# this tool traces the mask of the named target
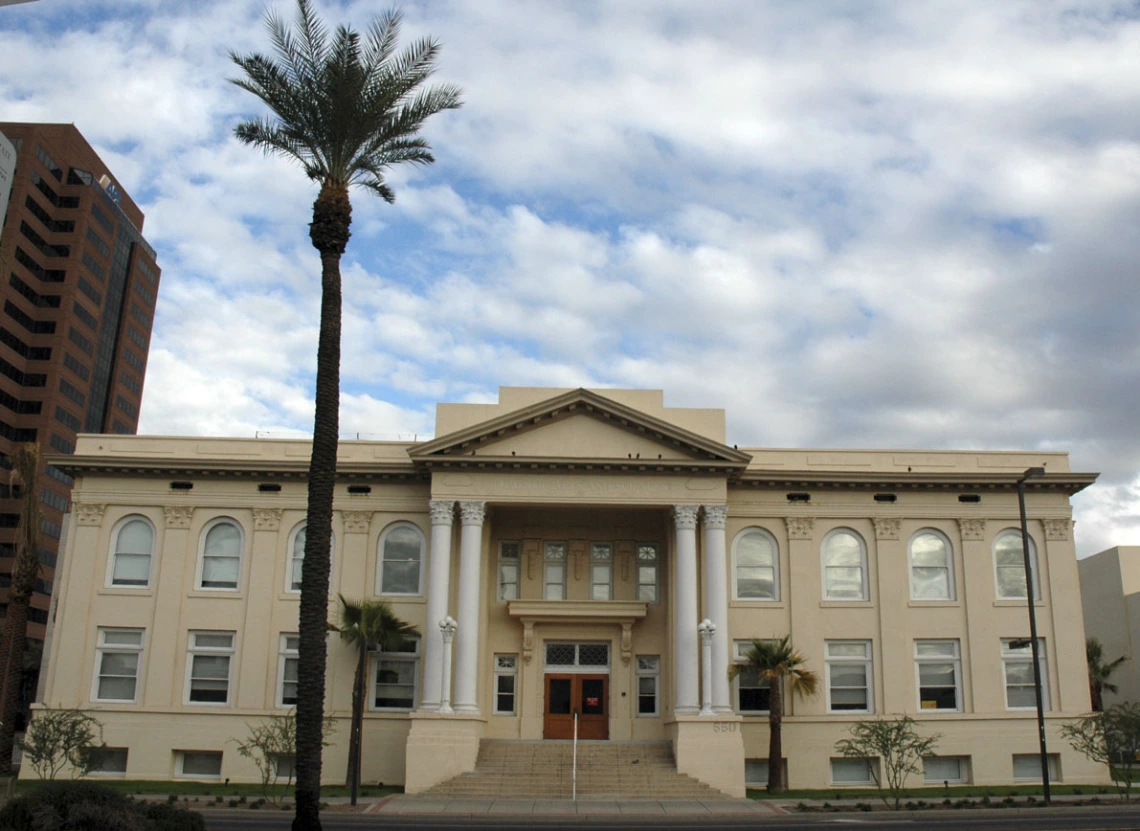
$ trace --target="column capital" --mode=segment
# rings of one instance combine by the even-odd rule
[[[700,506],[696,505],[673,505],[673,515],[677,529],[696,529],[698,511]]]
[[[254,527],[256,531],[276,531],[280,528],[280,523],[283,512],[282,508],[253,508]]]
[[[727,509],[727,505],[703,505],[705,527],[712,529],[718,529],[722,530],[726,528]]]
[[[1046,541],[1064,541],[1070,539],[1070,529],[1072,524],[1071,520],[1064,518],[1059,519],[1046,519],[1042,520],[1045,532]]]
[[[82,525],[97,526],[101,524],[106,506],[106,504],[96,503],[86,503],[76,502],[74,507],[77,518],[78,524]]]
[[[461,523],[465,526],[482,526],[485,516],[485,502],[460,502]]]
[[[429,507],[431,518],[431,524],[434,526],[441,525],[450,527],[453,523],[454,519],[454,508],[455,504],[454,500],[430,500]]]
[[[367,533],[371,523],[372,511],[342,511],[345,533]]]
[[[193,508],[189,506],[166,506],[164,509],[166,527],[169,529],[189,529],[193,512]]]
[[[958,522],[962,539],[965,541],[980,541],[984,539],[986,520],[978,518],[969,518],[971,519],[959,518]]]
[[[804,517],[787,517],[784,519],[790,539],[803,540],[811,540],[814,529],[814,518]]]
[[[877,517],[872,519],[877,539],[882,540],[898,540],[901,526],[901,519],[893,517],[884,518],[882,517]]]

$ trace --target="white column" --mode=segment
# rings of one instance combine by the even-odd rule
[[[478,649],[479,641],[482,529],[485,511],[485,502],[460,502],[461,525],[458,613],[458,628],[456,646],[454,709],[459,713],[478,713],[477,686],[479,659]]]
[[[675,682],[674,687],[675,714],[696,714],[698,710],[699,689],[698,640],[696,527],[699,505],[676,505],[673,509],[676,530],[673,582],[675,629],[675,650],[673,658]]]
[[[429,503],[432,527],[426,606],[426,618],[428,622],[424,634],[424,671],[423,692],[420,705],[422,710],[436,710],[440,706],[442,678],[442,656],[443,652],[441,634],[435,623],[448,615],[449,591],[449,580],[451,567],[452,529],[455,502],[434,500]]]
[[[706,617],[698,626],[698,630],[702,644],[702,702],[700,716],[713,716],[712,692],[713,688],[712,679],[712,644],[718,627]]]
[[[450,704],[451,694],[451,673],[452,645],[457,629],[457,623],[452,617],[446,616],[438,625],[443,644],[442,667],[442,698],[439,708],[440,713],[449,714],[454,712]]]
[[[730,685],[728,678],[731,645],[728,627],[728,581],[726,559],[726,505],[705,505],[704,510],[704,541],[706,600],[705,614],[721,634],[712,642],[712,708],[717,713],[732,713]]]

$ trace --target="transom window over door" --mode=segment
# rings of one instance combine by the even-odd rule
[[[997,595],[999,599],[1025,599],[1027,595],[1023,544],[1020,530],[1010,528],[1002,531],[996,536],[993,544],[997,587]],[[1029,542],[1030,559],[1034,580],[1034,599],[1040,600],[1040,585],[1036,549],[1031,536]]]
[[[144,588],[149,587],[155,537],[154,530],[150,522],[141,516],[132,516],[122,521],[116,531],[112,545],[113,559],[111,570],[110,585],[117,587]]]
[[[950,543],[942,534],[929,529],[923,529],[911,539],[909,551],[911,571],[910,576],[911,598],[915,600],[954,600],[954,590],[952,560]]]
[[[779,600],[778,576],[778,550],[775,540],[768,532],[758,528],[748,528],[736,538],[733,548],[735,596],[739,599]]]
[[[838,529],[828,534],[824,539],[822,548],[824,591],[824,600],[843,600],[864,601],[868,599],[866,549],[862,537],[848,529]]]
[[[242,564],[243,542],[243,535],[239,525],[229,518],[216,520],[207,525],[202,538],[202,551],[199,568],[199,588],[209,590],[223,590],[238,591]]]
[[[595,670],[609,667],[609,644],[603,643],[571,643],[549,642],[545,644],[545,665],[550,670],[566,671],[570,668],[577,667],[588,668]]]
[[[411,524],[402,522],[392,525],[384,531],[379,542],[380,564],[377,590],[378,594],[418,595],[422,593],[421,583],[423,554],[425,547],[425,538],[419,528]]]

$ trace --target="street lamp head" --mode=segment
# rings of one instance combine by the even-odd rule
[[[1033,478],[1040,478],[1046,476],[1046,471],[1044,467],[1031,467],[1026,469],[1023,475],[1023,480],[1027,480]]]

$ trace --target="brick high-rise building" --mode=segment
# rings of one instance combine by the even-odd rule
[[[0,454],[9,454],[17,443],[37,441],[44,452],[71,453],[78,432],[134,434],[136,429],[160,274],[153,250],[140,233],[145,217],[74,125],[0,123],[0,132],[15,146],[16,158],[6,216],[0,234],[0,283],[4,309],[0,315]],[[35,484],[42,508],[41,562],[44,570],[29,612],[28,637],[43,640],[64,513],[68,506],[71,477],[47,464]],[[10,494],[6,474],[0,474],[0,606],[5,612],[19,504]]]

